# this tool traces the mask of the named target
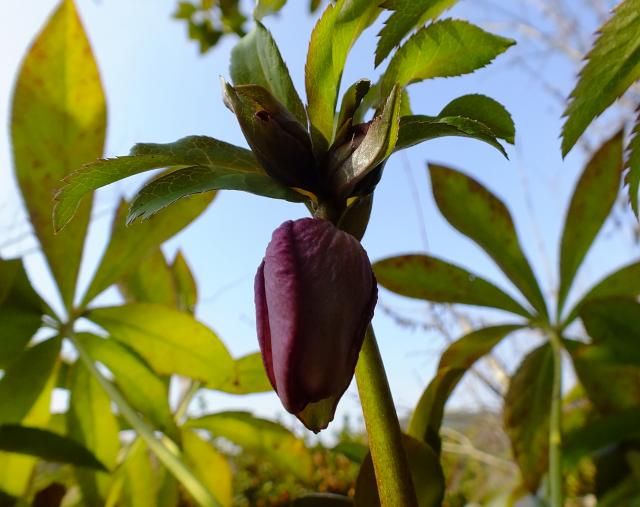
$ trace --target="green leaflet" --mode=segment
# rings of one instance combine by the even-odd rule
[[[493,59],[513,45],[514,41],[488,33],[476,26],[464,21],[454,20],[442,20],[434,23],[420,30],[403,44],[394,55],[380,81],[379,97],[383,98],[387,97],[394,85],[399,84],[402,88],[414,82],[437,77],[450,77],[472,72],[489,64]]]
[[[426,442],[439,454],[441,450],[441,440],[439,435],[444,415],[444,408],[448,399],[462,378],[475,362],[487,354],[510,333],[522,328],[522,325],[501,325],[480,329],[467,334],[450,345],[442,355],[440,359],[435,377],[431,381],[421,396],[411,416],[407,430],[410,435]]]
[[[221,189],[230,190],[240,190],[267,197],[286,200],[292,202],[303,202],[307,199],[301,194],[279,183],[264,173],[256,173],[242,172],[220,168],[197,166],[179,169],[153,180],[142,188],[135,196],[128,215],[127,222],[131,223],[137,220],[145,220],[182,198],[195,194]]]
[[[47,430],[12,424],[0,424],[0,451],[29,455],[37,457],[50,462],[66,463],[81,467],[85,467],[103,471],[107,471],[105,467],[89,450],[72,440]]]
[[[91,211],[91,200],[87,199],[79,210],[78,219],[64,234],[54,235],[51,211],[51,197],[63,178],[86,161],[102,156],[106,129],[106,104],[98,69],[87,37],[72,0],[62,0],[57,8],[35,40],[23,62],[16,82],[11,113],[11,137],[16,177],[36,235],[40,243],[65,305],[69,310],[73,303],[85,238]]]
[[[364,30],[376,19],[380,12],[377,2],[369,0],[339,0],[334,4],[329,4],[312,32],[305,69],[305,85],[308,103],[307,110],[310,124],[314,153],[317,156],[325,152],[333,140],[335,111],[341,78],[349,51]]]
[[[475,180],[455,170],[431,164],[429,168],[432,182],[433,193],[439,210],[451,225],[478,244],[497,264],[543,318],[547,318],[548,314],[545,301],[535,276],[521,246],[511,215],[503,202]]]
[[[253,154],[248,150],[205,136],[190,136],[168,144],[138,144],[133,147],[129,156],[101,160],[85,165],[79,170],[66,177],[63,185],[55,196],[56,202],[54,209],[54,225],[57,231],[61,230],[72,218],[83,197],[92,191],[114,182],[145,171],[173,166],[208,166],[243,172],[263,172]]]
[[[564,114],[567,118],[562,130],[562,151],[564,156],[568,153],[593,120],[603,112],[635,82],[640,78],[640,0],[624,0],[616,8],[613,15],[599,30],[599,36],[590,52],[586,57],[586,64],[582,70],[577,84],[571,94],[571,100]]]
[[[385,21],[385,25],[378,35],[379,39],[376,47],[375,56],[375,65],[378,66],[414,27],[421,26],[427,22],[436,18],[441,15],[444,11],[452,7],[459,0],[388,0],[382,4],[387,9],[394,11],[392,15]]]
[[[633,210],[637,216],[640,216],[640,210],[638,202],[640,191],[640,114],[639,114],[632,134],[632,138],[628,146],[628,156],[626,162],[626,166],[628,170],[625,178],[625,182],[628,186],[629,199]]]
[[[220,385],[226,383],[233,373],[233,360],[225,346],[215,333],[191,315],[164,306],[145,303],[133,303],[127,305],[96,309],[89,312],[87,317],[108,331],[112,338],[126,345],[137,352],[157,374],[164,375],[178,374],[204,382],[206,387],[215,389]]]
[[[501,309],[526,317],[530,317],[529,312],[498,287],[478,276],[460,267],[439,259],[424,255],[405,255],[386,259],[376,262],[373,267],[379,284],[387,289],[404,296],[417,298],[435,302],[476,305]]]
[[[623,164],[623,139],[621,131],[599,149],[586,166],[575,188],[567,213],[560,246],[560,283],[558,297],[558,314],[560,315],[570,288],[577,272],[592,244],[610,214],[618,195],[622,178]]]
[[[295,89],[286,65],[271,34],[260,22],[256,22],[256,27],[238,42],[232,51],[231,58],[230,74],[234,85],[252,84],[259,85],[266,89],[287,108],[302,125],[307,126],[307,118],[304,106],[298,94]],[[256,13],[263,9],[265,2],[257,2]]]
[[[549,419],[553,376],[553,360],[551,346],[547,343],[535,349],[527,355],[511,378],[509,389],[505,397],[504,416],[505,429],[510,438],[514,454],[521,472],[522,478],[528,490],[534,494],[537,490],[540,482],[547,470],[548,452]]]

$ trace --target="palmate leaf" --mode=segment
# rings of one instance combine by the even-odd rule
[[[377,17],[381,11],[376,0],[339,0],[334,4],[329,4],[312,32],[305,69],[305,85],[308,103],[307,109],[315,155],[321,155],[333,141],[335,111],[340,83],[348,53],[361,34]],[[393,88],[393,84],[389,87],[388,92]]]
[[[599,30],[600,35],[586,58],[586,64],[582,70],[577,84],[570,96],[571,101],[565,112],[567,119],[562,130],[562,151],[564,156],[569,152],[592,121],[603,112],[635,82],[640,78],[640,0],[624,0],[616,8],[612,16]]]
[[[459,0],[387,0],[381,5],[385,8],[394,11],[392,15],[385,21],[385,25],[379,34],[379,38],[375,53],[375,65],[378,66],[412,29],[438,17],[446,10],[452,7]]]
[[[441,449],[441,442],[439,434],[443,419],[445,405],[448,399],[462,378],[475,362],[487,354],[510,333],[522,328],[522,325],[501,325],[484,328],[474,331],[464,336],[448,347],[441,357],[435,376],[421,396],[412,414],[408,428],[408,433],[412,436],[427,442],[438,454]]]
[[[376,262],[373,266],[378,283],[387,289],[404,296],[422,299],[435,302],[465,304],[492,307],[508,311],[526,317],[530,317],[530,313],[498,287],[478,276],[460,267],[439,259],[424,255],[405,255],[386,259]]]
[[[560,283],[558,297],[558,314],[561,314],[566,298],[575,276],[588,251],[612,210],[620,189],[623,167],[623,137],[621,131],[599,149],[586,166],[575,188],[568,210],[562,235],[560,251]]]
[[[135,303],[92,310],[87,314],[88,318],[105,329],[112,338],[126,345],[143,357],[155,372],[161,375],[177,374],[203,382],[205,386],[214,389],[225,384],[233,375],[233,360],[228,350],[214,332],[190,315],[165,306],[145,303]]]
[[[64,235],[54,235],[51,213],[51,198],[61,179],[76,169],[84,162],[102,156],[105,137],[106,121],[105,98],[95,60],[88,40],[72,0],[62,0],[31,47],[21,66],[14,93],[11,117],[11,135],[16,176],[34,229],[56,282],[64,303],[68,308],[72,305],[92,202],[88,198],[78,213],[78,219]]]
[[[525,485],[530,492],[535,493],[547,469],[549,424],[553,375],[553,359],[551,347],[548,343],[535,349],[527,355],[511,378],[509,389],[505,398],[504,415],[504,423]]]
[[[106,471],[105,466],[88,450],[71,439],[43,429],[19,425],[12,425],[0,424],[0,451],[30,455],[52,462],[65,463],[77,466],[91,468],[102,471]]]
[[[475,180],[455,170],[431,164],[429,168],[432,182],[432,188],[436,203],[440,211],[452,226],[479,245],[497,264],[543,318],[547,318],[548,314],[545,301],[535,276],[520,244],[511,215],[505,204]]]
[[[403,87],[415,82],[438,77],[452,77],[472,72],[485,66],[515,43],[514,41],[488,33],[476,26],[464,21],[448,19],[436,22],[420,30],[403,44],[394,55],[380,81],[379,97],[386,98],[396,83]]]
[[[231,60],[230,73],[234,85],[251,84],[260,85],[266,89],[287,108],[302,125],[307,126],[307,115],[303,104],[294,86],[286,65],[271,34],[260,22],[256,22],[256,27],[238,42],[231,52]],[[255,12],[265,8],[265,2],[258,2]]]
[[[236,395],[268,392],[272,390],[272,386],[266,374],[261,354],[258,352],[246,355],[234,360],[233,375],[225,382],[219,385],[216,390]]]
[[[138,144],[134,146],[129,156],[100,160],[86,165],[64,179],[64,186],[57,192],[54,210],[54,226],[58,232],[70,221],[84,196],[97,189],[130,176],[154,169],[178,166],[202,166],[241,172],[264,173],[251,151],[205,136],[190,136],[168,144]]]

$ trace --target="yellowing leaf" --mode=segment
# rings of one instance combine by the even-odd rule
[[[105,97],[92,51],[72,0],[63,0],[31,47],[21,67],[14,93],[11,121],[11,130],[16,176],[35,231],[67,309],[72,305],[92,202],[88,199],[80,209],[78,219],[64,234],[54,235],[52,216],[52,196],[64,177],[86,162],[101,156],[105,139],[106,115]]]

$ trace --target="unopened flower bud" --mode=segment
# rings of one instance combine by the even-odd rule
[[[351,381],[367,327],[371,320],[377,297],[377,284],[366,252],[354,237],[338,229],[328,221],[310,218],[288,221],[275,230],[255,279],[255,296],[258,338],[266,371],[272,385],[287,410],[295,415],[310,429],[316,432],[325,428],[333,418],[337,404]]]

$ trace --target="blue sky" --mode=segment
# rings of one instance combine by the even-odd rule
[[[552,293],[556,283],[557,246],[567,202],[585,155],[578,148],[563,162],[560,155],[561,106],[542,83],[551,82],[566,95],[570,91],[577,68],[562,57],[542,57],[533,43],[523,40],[505,21],[504,8],[513,8],[513,2],[497,0],[494,4],[462,1],[450,15],[472,20],[496,32],[516,37],[521,42],[493,65],[471,76],[425,82],[409,88],[414,112],[434,115],[450,100],[465,93],[483,93],[501,101],[512,113],[517,129],[516,147],[508,147],[509,161],[488,145],[465,139],[437,140],[393,157],[378,188],[371,223],[363,242],[372,260],[403,253],[428,251],[484,275],[513,293],[512,287],[485,255],[446,223],[433,204],[426,172],[427,160],[458,168],[480,180],[507,203],[512,212],[525,249],[547,293]],[[135,142],[170,142],[189,134],[203,134],[246,146],[233,115],[222,106],[218,76],[228,77],[229,52],[235,40],[229,37],[205,56],[199,55],[195,44],[187,40],[185,26],[171,19],[176,0],[76,0],[96,56],[107,95],[109,124],[105,156],[124,155]],[[213,327],[235,356],[256,350],[253,302],[253,277],[274,228],[285,220],[305,216],[305,207],[234,192],[222,192],[204,215],[164,247],[168,253],[181,248],[197,277],[200,290],[199,318]],[[0,251],[5,257],[25,253],[32,281],[45,296],[52,297],[52,286],[33,237],[5,244],[29,231],[12,174],[8,125],[11,91],[20,59],[56,2],[52,0],[25,3],[18,0],[4,0],[0,20],[0,181]],[[437,333],[401,328],[379,309],[374,320],[398,410],[403,414],[409,411],[432,375],[444,342]],[[301,95],[306,46],[315,18],[308,17],[306,0],[291,0],[280,16],[267,18],[264,23],[272,30]],[[106,242],[111,210],[120,194],[131,195],[140,178],[99,190],[94,210],[95,217],[86,249],[80,284],[86,284]],[[590,282],[633,257],[629,236],[614,231],[591,253],[579,275],[574,296]],[[247,408],[269,417],[283,415],[275,394],[236,397],[216,394],[206,397],[210,409]],[[372,54],[379,22],[359,41],[347,63],[343,84],[374,75]],[[381,303],[421,320],[428,320],[425,305],[381,292]],[[469,406],[488,398],[467,381],[453,399],[456,407]],[[341,404],[337,417],[347,414],[359,419],[356,388],[352,386]],[[524,350],[533,338],[524,335],[514,344],[505,344],[498,352],[510,364],[516,350]],[[532,17],[524,2],[518,14],[533,23],[545,23]],[[117,294],[108,291],[100,300],[106,305],[115,302]],[[584,17],[585,26],[595,29],[595,21]],[[493,312],[488,319],[499,319],[501,315]]]

